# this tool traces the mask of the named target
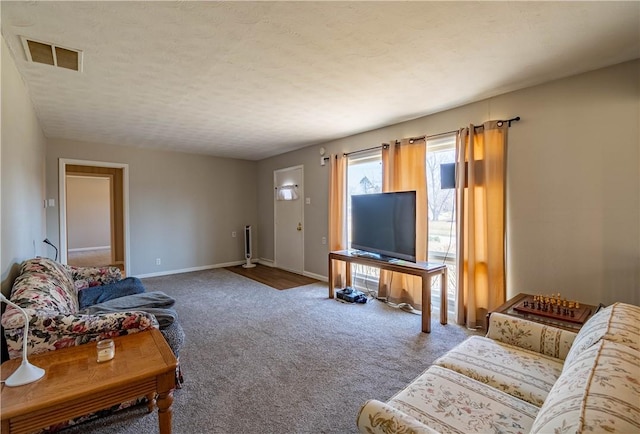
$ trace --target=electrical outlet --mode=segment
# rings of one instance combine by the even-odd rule
[[[161,265],[161,258],[156,258],[156,265]]]
[[[237,233],[236,231],[232,231],[231,234],[231,235],[234,239],[235,237],[236,239]]]
[[[327,239],[326,237],[322,237],[322,244],[325,245],[327,244]]]

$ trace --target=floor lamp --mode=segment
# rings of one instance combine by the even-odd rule
[[[23,341],[22,362],[18,369],[10,376],[5,380],[5,385],[9,387],[21,386],[38,380],[44,376],[45,370],[29,363],[27,356],[27,344],[29,319],[27,313],[21,307],[10,301],[2,294],[0,294],[0,300],[17,309],[25,316],[25,325],[23,337]]]

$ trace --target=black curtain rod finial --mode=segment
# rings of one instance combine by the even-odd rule
[[[520,121],[521,118],[518,116],[514,118],[508,120],[508,126],[511,127],[511,123],[513,122]]]
[[[513,122],[520,121],[521,118],[519,116],[506,120],[501,120],[497,122],[497,124],[500,128],[506,121],[508,123],[508,127],[511,127],[511,123]]]

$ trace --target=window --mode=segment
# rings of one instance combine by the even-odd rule
[[[351,243],[351,195],[382,193],[382,158],[380,149],[372,152],[362,153],[349,157],[347,169],[347,232],[348,246],[350,249]],[[358,264],[352,264],[353,280],[352,284],[358,289],[370,295],[377,291],[379,275],[379,269]]]
[[[427,141],[426,178],[428,190],[429,248],[428,261],[446,262],[448,269],[448,303],[450,316],[455,314],[456,275],[455,264],[456,252],[455,189],[441,189],[440,164],[455,162],[455,134]],[[347,168],[347,218],[348,248],[351,244],[351,195],[378,193],[382,192],[382,159],[380,150],[350,156]],[[358,289],[370,294],[377,290],[380,269],[358,265],[352,265],[353,277],[353,285]],[[432,304],[438,306],[440,293],[439,289],[440,279],[433,279]]]
[[[277,188],[277,200],[282,201],[282,200],[286,201],[297,200],[299,196],[298,195],[298,190],[297,185],[284,185]]]
[[[448,267],[448,310],[451,315],[455,315],[456,275],[456,225],[455,202],[455,189],[441,189],[440,164],[455,163],[455,134],[427,141],[427,153],[426,170],[428,194],[428,238],[428,259],[432,261],[445,262]],[[439,302],[439,288],[434,287],[432,293],[432,303]],[[434,284],[439,285],[439,279],[434,279]]]

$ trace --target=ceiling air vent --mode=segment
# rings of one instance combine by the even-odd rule
[[[27,61],[45,64],[68,69],[81,72],[82,70],[82,51],[60,46],[53,44],[21,37],[23,46],[25,50]]]

